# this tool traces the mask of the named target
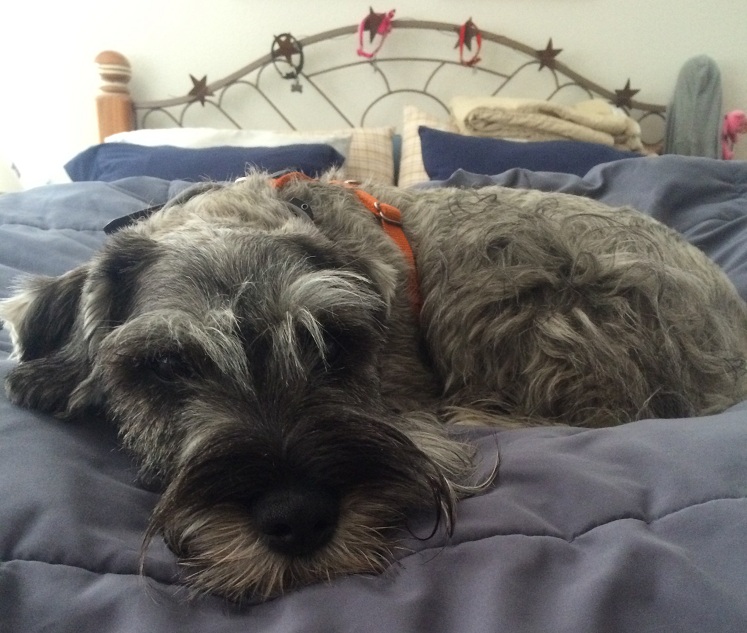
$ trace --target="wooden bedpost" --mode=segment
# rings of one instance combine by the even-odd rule
[[[103,51],[96,56],[95,60],[101,80],[100,91],[96,98],[99,133],[99,138],[102,142],[106,136],[120,132],[133,130],[135,126],[133,105],[129,91],[128,84],[131,77],[131,69],[128,60],[121,54],[115,51]]]

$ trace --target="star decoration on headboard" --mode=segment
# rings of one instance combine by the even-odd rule
[[[553,48],[552,38],[550,38],[546,47],[544,50],[537,50],[536,54],[540,62],[538,70],[542,70],[545,66],[554,70],[556,61],[555,58],[561,53],[563,49],[557,49]]]
[[[470,51],[472,50],[472,40],[480,34],[480,31],[470,17],[463,25],[463,42],[465,47]],[[458,40],[454,48],[458,48],[460,44]]]
[[[615,90],[616,95],[613,102],[616,107],[627,108],[629,109],[633,107],[632,102],[633,97],[640,91],[637,89],[632,89],[630,85],[630,79],[628,79],[625,86],[622,90]]]
[[[469,67],[474,67],[481,61],[480,54],[482,46],[482,34],[470,17],[468,20],[457,29],[458,35],[458,39],[455,48],[459,48],[459,60],[461,65]],[[472,47],[473,39],[476,43],[476,49],[471,58],[465,58],[464,49],[465,48],[472,52]]]
[[[276,37],[272,53],[275,58],[283,56],[289,65],[293,65],[293,56],[300,53],[299,47],[296,44],[296,40],[287,32]]]
[[[193,84],[193,88],[189,91],[188,96],[192,97],[194,101],[199,101],[204,107],[206,98],[213,95],[213,92],[207,87],[207,78],[205,75],[199,80],[190,74],[190,78]]]
[[[272,64],[283,79],[294,80],[290,90],[293,92],[302,92],[302,86],[299,81],[299,77],[303,68],[304,62],[303,48],[300,42],[289,33],[283,33],[274,37],[271,49]]]
[[[371,6],[369,13],[363,20],[363,31],[369,32],[369,42],[373,42],[378,32],[380,27],[386,18],[387,17],[385,13],[376,13]]]

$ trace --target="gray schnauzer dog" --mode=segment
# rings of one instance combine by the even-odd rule
[[[140,461],[143,478],[161,481],[164,489],[147,530],[146,543],[159,534],[178,557],[190,586],[236,600],[277,595],[295,587],[348,573],[380,571],[387,566],[409,513],[419,508],[433,513],[442,527],[451,528],[457,498],[478,492],[490,482],[474,482],[473,450],[448,432],[450,424],[570,424],[591,427],[617,424],[644,417],[679,417],[719,411],[746,396],[747,309],[726,276],[698,250],[665,226],[630,209],[611,209],[581,197],[500,188],[411,190],[368,186],[377,201],[331,179],[289,178],[280,183],[252,173],[240,183],[205,185],[149,216],[119,230],[92,261],[60,277],[32,279],[0,308],[11,330],[19,362],[5,384],[13,402],[68,418],[94,408],[117,423],[123,443]]]

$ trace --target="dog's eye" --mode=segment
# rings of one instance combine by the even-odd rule
[[[183,358],[179,355],[167,353],[162,353],[149,358],[145,363],[148,370],[157,378],[163,381],[170,382],[180,379],[194,377],[196,373],[195,368]]]
[[[343,349],[336,339],[329,337],[325,337],[325,344],[324,357],[325,365],[328,367],[337,366],[343,351]]]
[[[324,356],[326,365],[330,368],[335,369],[339,369],[340,365],[344,363],[346,353],[354,347],[355,342],[350,334],[338,328],[325,328],[324,333],[325,351]]]

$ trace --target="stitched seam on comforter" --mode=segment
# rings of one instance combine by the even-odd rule
[[[714,502],[723,501],[747,501],[747,496],[733,496],[729,497],[718,497],[698,502],[693,503],[678,509],[670,511],[652,519],[633,515],[616,517],[612,519],[595,524],[576,534],[569,539],[564,539],[571,543],[597,529],[616,522],[626,520],[635,520],[649,525],[690,509],[701,507]]]
[[[717,497],[688,505],[666,513],[652,519],[633,516],[620,516],[594,525],[568,538],[552,534],[530,534],[523,532],[515,532],[493,533],[477,539],[464,539],[449,546],[457,546],[498,537],[507,537],[518,536],[534,538],[549,538],[562,540],[570,544],[596,529],[619,521],[630,520],[638,521],[650,525],[674,515],[687,510],[701,507],[714,502],[725,501],[747,501],[747,496],[731,496],[727,497]],[[47,565],[68,567],[96,574],[112,574],[122,576],[139,576],[141,574],[108,570],[99,570],[84,566],[58,562],[53,562],[30,558],[14,558],[10,559],[3,559],[2,563],[18,562],[39,563]],[[437,546],[427,547],[398,558],[401,561],[413,555],[421,555],[430,551],[440,551],[445,547],[444,543]],[[156,582],[169,585],[178,585],[182,583],[166,581],[145,572],[144,576]]]
[[[89,233],[100,234],[103,239],[104,234],[102,228],[98,226],[88,228],[88,227],[55,226],[50,226],[28,222],[23,222],[16,221],[12,222],[4,222],[0,227],[0,228],[11,227],[19,227],[30,228],[42,231],[66,231],[74,233],[78,232],[83,233]]]
[[[564,541],[570,544],[597,529],[617,522],[631,520],[640,522],[650,525],[690,509],[699,508],[708,504],[721,501],[747,501],[747,495],[716,497],[693,503],[671,511],[650,519],[640,516],[629,515],[616,517],[596,523],[569,537],[560,536],[556,534],[544,533],[510,532],[497,532],[475,539],[463,539],[448,545],[456,546],[498,537],[509,537],[518,536],[532,538],[550,538]],[[434,550],[434,551],[443,549],[444,545],[434,546],[435,547],[424,548],[400,558],[400,560],[412,555]]]
[[[15,562],[24,563],[40,564],[52,567],[63,567],[82,571],[99,575],[105,575],[126,576],[143,577],[165,585],[178,585],[182,584],[175,581],[168,581],[148,573],[142,574],[135,572],[127,572],[104,569],[95,569],[87,566],[76,564],[60,562],[54,562],[31,558],[13,558],[9,559],[3,559],[0,564],[6,564]]]

